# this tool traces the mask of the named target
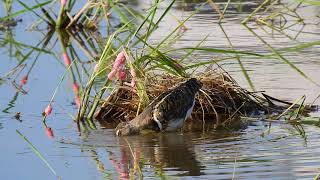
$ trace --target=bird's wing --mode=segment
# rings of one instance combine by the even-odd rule
[[[160,100],[155,106],[153,112],[153,117],[154,121],[156,121],[160,129],[160,130],[164,130],[168,127],[169,123],[169,121],[173,121],[185,118],[188,110],[192,107],[193,103],[194,97],[194,94],[189,94],[191,93],[180,88],[178,88],[173,90]]]
[[[129,122],[130,123],[133,125],[142,129],[146,129],[161,130],[161,129],[157,123],[153,119],[153,112],[155,105],[171,92],[171,90],[168,90],[157,97],[144,109],[142,113],[139,114],[139,115]]]

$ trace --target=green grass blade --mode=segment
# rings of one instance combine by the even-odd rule
[[[297,2],[307,4],[316,6],[320,6],[320,4],[319,0],[294,0]]]
[[[255,88],[251,79],[246,69],[243,64],[239,55],[237,54],[236,53],[236,58],[240,67],[241,70],[249,85],[252,91],[255,91]],[[221,24],[219,24],[220,29],[221,29],[225,36],[232,50],[234,50],[234,47],[231,41],[231,40],[227,34],[227,32],[226,32]]]
[[[1,18],[0,17],[0,21],[5,21],[3,20],[11,19],[17,16],[35,9],[40,8],[52,2],[52,0],[47,1],[42,3],[40,3],[31,7],[25,7],[25,9],[18,11],[8,16]]]
[[[45,164],[56,177],[57,175],[57,173],[56,172],[50,164],[44,157],[38,149],[28,140],[26,136],[25,136],[18,130],[16,130],[16,131],[21,138],[28,143],[31,148],[33,151]]]
[[[210,60],[197,63],[191,64],[187,66],[184,67],[184,70],[186,70],[200,67],[205,65],[216,64],[219,62],[226,60],[233,60],[237,57],[230,57],[226,58],[215,60],[214,59]]]
[[[165,10],[160,17],[153,27],[154,28],[148,29],[147,34],[145,40],[146,42],[151,33],[156,29],[163,18],[164,18],[171,8],[175,1],[176,0],[173,0]],[[152,20],[154,19],[155,13],[157,9],[158,3],[159,3],[158,0],[156,2],[155,9],[152,13]]]
[[[36,12],[35,13],[34,9],[32,9],[23,2],[19,0],[17,0],[19,3],[20,4],[29,11],[30,11],[44,21],[48,23],[48,21],[43,17]],[[50,0],[49,4],[51,2]],[[40,7],[42,7],[41,5]]]
[[[131,20],[128,19],[127,15],[125,15],[117,5],[111,0],[109,0],[109,4],[114,11],[119,17],[122,23],[123,22],[124,24],[128,24],[129,29],[130,28],[133,28],[134,27],[131,21]]]
[[[177,66],[177,62],[175,60],[168,56],[164,53],[163,53],[159,50],[150,45],[141,38],[137,36],[136,36],[137,38],[153,51],[151,60],[155,60],[162,63],[162,64],[167,66],[169,67],[177,73],[174,74],[177,74],[181,76],[185,77],[186,75],[185,71],[181,68]],[[142,61],[138,59],[136,63],[137,65],[138,63],[138,67],[141,67],[141,63],[142,63],[147,59],[143,58],[143,61]]]
[[[263,55],[255,53],[242,51],[230,50],[218,49],[214,48],[200,47],[196,48],[190,47],[186,47],[188,48],[180,48],[169,50],[163,53],[178,51],[182,50],[186,50],[203,51],[212,53],[216,53],[233,54],[238,54],[249,55],[262,57]]]
[[[282,60],[284,63],[288,65],[297,72],[303,77],[310,81],[316,85],[319,86],[319,84],[318,84],[309,77],[302,71],[296,66],[287,59],[275,49],[262,38],[257,34],[250,28],[246,25],[244,24],[242,25],[248,29],[248,31],[249,31],[256,37],[264,44],[267,46],[270,51],[276,55],[278,59]]]
[[[302,43],[298,45],[290,47],[282,48],[277,51],[279,52],[295,52],[299,51],[315,46],[320,45],[320,41],[314,41],[312,42]]]

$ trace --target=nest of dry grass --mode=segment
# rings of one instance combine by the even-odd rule
[[[212,121],[217,125],[221,125],[225,124],[235,117],[243,116],[247,116],[255,112],[261,112],[268,113],[273,110],[267,105],[267,100],[254,93],[250,92],[240,87],[226,72],[218,72],[215,70],[200,74],[195,77],[198,79],[204,84],[199,94],[197,95],[195,104],[192,115],[192,121]],[[126,86],[119,86],[108,97],[95,115],[95,118],[100,121],[113,123],[117,123],[121,121],[128,121],[132,119],[144,109],[139,106],[139,96]],[[187,79],[178,77],[180,78],[167,75],[150,75],[145,78],[145,85],[146,91],[149,97],[150,101],[164,92],[173,87],[177,84]]]

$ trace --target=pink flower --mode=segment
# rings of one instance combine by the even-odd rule
[[[123,51],[119,53],[116,58],[115,62],[113,66],[114,69],[119,69],[121,65],[123,65],[125,63],[126,59],[124,51]]]
[[[116,70],[120,69],[120,68],[122,64],[122,62],[120,61],[115,61],[113,65],[113,69],[117,69]]]
[[[79,85],[76,84],[78,83],[73,83],[72,86],[72,88],[76,95],[77,94],[79,93]]]
[[[67,1],[68,0],[61,0],[61,5],[64,6],[66,5]]]
[[[98,72],[99,68],[99,64],[97,63],[94,67],[94,71],[97,72]]]
[[[113,67],[111,71],[108,75],[108,79],[111,81],[118,72],[118,76],[119,80],[123,80],[122,81],[126,79],[126,74],[124,68],[126,60],[125,52],[123,51],[121,52],[120,52],[117,56],[113,65]]]
[[[122,52],[120,52],[117,56],[113,65],[113,70],[117,70],[117,71],[122,68],[120,67],[123,66],[126,60],[125,54],[122,50]]]
[[[189,29],[184,25],[183,24],[180,28],[180,31],[183,33],[187,31]]]
[[[44,112],[45,114],[45,116],[47,116],[51,114],[52,110],[52,106],[49,104],[46,108]]]
[[[121,69],[118,73],[118,78],[122,81],[124,81],[126,78],[126,71],[125,73],[124,69]]]
[[[27,75],[23,77],[20,81],[20,85],[22,86],[26,84],[28,80],[28,76]]]
[[[133,79],[137,78],[136,77],[136,74],[134,69],[132,67],[130,70],[130,73]]]
[[[117,72],[116,68],[115,70],[114,68],[108,75],[108,79],[111,80],[113,79]]]
[[[78,94],[77,96],[76,94],[75,99],[75,103],[78,108],[79,108],[81,103],[81,100]]]
[[[130,85],[133,89],[134,92],[136,90],[134,89],[136,85],[136,74],[134,69],[133,66],[130,70],[130,75],[131,73],[132,79]]]
[[[68,55],[66,54],[68,53],[63,53],[63,58],[66,65],[66,66],[70,66],[71,62],[71,61]]]
[[[49,127],[46,127],[46,133],[49,138],[53,138],[54,136],[53,130]]]
[[[132,78],[130,85],[133,89],[134,88],[136,84],[135,80],[133,79]]]

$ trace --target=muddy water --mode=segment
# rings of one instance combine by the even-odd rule
[[[79,136],[75,125],[70,116],[75,114],[77,108],[74,102],[75,93],[72,89],[72,72],[68,73],[55,98],[52,115],[48,117],[47,125],[52,128],[55,138],[49,138],[42,122],[41,113],[47,105],[57,85],[66,69],[61,59],[61,48],[53,41],[49,45],[50,49],[57,54],[58,58],[51,54],[43,54],[35,61],[37,54],[33,54],[24,62],[26,66],[20,74],[4,78],[7,73],[19,64],[19,60],[10,56],[10,46],[5,46],[0,49],[0,74],[2,79],[0,83],[0,145],[1,149],[0,162],[1,179],[57,179],[45,165],[18,135],[16,129],[24,134],[43,155],[62,179],[126,179],[130,178],[185,179],[311,179],[320,173],[320,145],[319,128],[312,125],[303,125],[306,135],[301,135],[292,126],[280,121],[273,123],[258,121],[248,121],[247,127],[232,131],[220,130],[205,132],[159,134],[124,138],[114,137],[112,129],[101,129],[87,132]],[[307,95],[307,101],[311,102],[320,92],[319,87],[304,78],[287,64],[276,58],[262,58],[258,59],[241,57],[241,61],[246,69],[256,90],[262,90],[273,96],[293,101],[303,95]],[[290,28],[282,33],[259,26],[252,21],[248,26],[275,49],[295,46],[304,43],[320,41],[319,26],[319,7],[304,6],[297,11],[305,21],[305,25],[293,25],[297,19],[287,16]],[[225,49],[230,46],[217,22],[218,16],[209,6],[205,7],[185,24],[188,29],[174,45],[176,47],[186,47],[195,46],[208,35],[202,46]],[[259,5],[260,1],[242,1],[242,4],[233,2],[222,26],[236,50],[270,53],[270,49],[239,22]],[[311,79],[320,85],[319,62],[320,50],[318,45],[299,52],[286,52],[282,55],[299,68]],[[170,16],[161,23],[159,31],[152,36],[153,43],[159,41],[178,24],[174,17],[184,18],[190,15],[201,4],[197,3],[177,1]],[[24,30],[35,18],[25,16],[20,24],[9,33],[0,32],[0,39],[11,37],[22,43],[35,45],[44,37],[42,32]],[[231,73],[241,86],[250,88],[242,72],[238,60],[220,61],[223,67]],[[190,61],[194,62],[203,60],[224,58],[219,54],[210,54],[199,51]],[[141,1],[134,1],[129,5],[139,10],[150,7],[148,3]],[[18,91],[20,81],[29,71],[28,80],[22,90]],[[25,55],[31,50],[25,47],[19,49]],[[82,60],[88,60],[86,54],[79,50]],[[13,118],[17,112],[21,112],[20,120]],[[312,117],[319,117],[319,113],[312,113]],[[277,10],[283,6],[278,3]],[[11,54],[18,54],[13,50]],[[164,3],[162,9],[168,4]],[[85,77],[85,73],[80,74]]]

